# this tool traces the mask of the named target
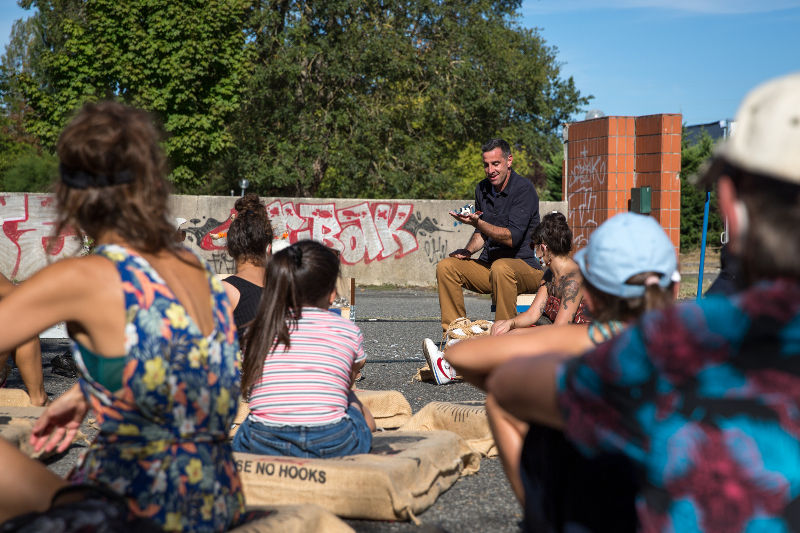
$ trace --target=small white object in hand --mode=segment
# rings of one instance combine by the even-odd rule
[[[471,214],[475,213],[475,208],[474,204],[468,204],[457,210],[458,215],[467,216]]]

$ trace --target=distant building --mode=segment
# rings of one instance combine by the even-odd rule
[[[685,136],[690,144],[696,144],[700,139],[704,130],[711,138],[714,142],[726,138],[734,132],[736,124],[734,120],[726,119],[715,122],[686,126],[685,131]]]

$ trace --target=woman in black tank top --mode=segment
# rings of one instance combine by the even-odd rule
[[[234,320],[241,338],[243,330],[254,318],[263,292],[266,262],[271,250],[273,230],[264,205],[256,193],[248,193],[234,203],[235,213],[227,235],[227,250],[236,263],[236,273],[223,279],[225,290],[234,308]]]

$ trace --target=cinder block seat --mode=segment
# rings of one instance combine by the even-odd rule
[[[532,304],[535,298],[535,293],[525,293],[521,294],[518,294],[516,300],[516,310],[518,314],[523,312],[527,310]],[[492,313],[496,312],[496,307],[493,303],[490,308]]]

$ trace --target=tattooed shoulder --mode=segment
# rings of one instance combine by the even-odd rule
[[[561,300],[563,309],[566,309],[569,302],[575,302],[581,287],[581,283],[575,275],[568,274],[559,279],[558,285],[558,296]]]

